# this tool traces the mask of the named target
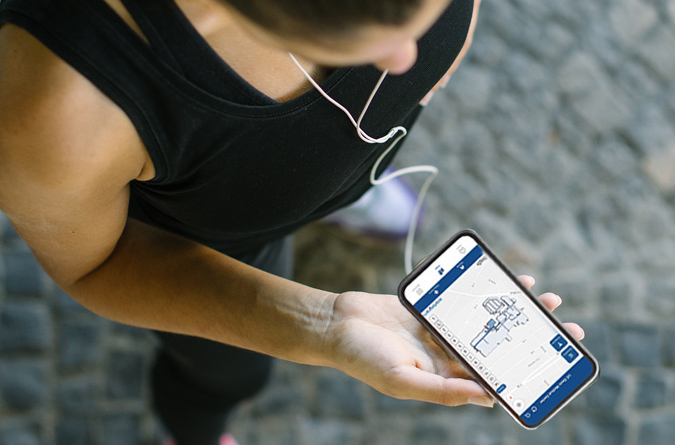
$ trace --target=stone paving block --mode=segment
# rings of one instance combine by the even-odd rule
[[[569,1],[567,2],[548,2],[549,7],[551,10],[551,19],[556,22],[563,23],[570,26],[571,30],[578,32],[582,31],[587,24],[587,17],[580,7],[579,2]]]
[[[588,306],[588,303],[596,300],[597,291],[594,287],[594,283],[587,275],[581,274],[567,274],[555,279],[551,279],[546,282],[546,287],[538,287],[539,291],[549,291],[558,294],[563,300],[563,307],[567,308]]]
[[[650,326],[630,324],[624,325],[616,325],[614,329],[614,334],[618,337],[619,345],[619,351],[622,363],[629,366],[650,367],[657,367],[661,362],[661,337],[657,328]]]
[[[314,411],[320,417],[340,417],[357,419],[365,416],[365,402],[362,395],[364,384],[344,374],[334,371],[321,373],[316,380],[316,395],[313,403]]]
[[[627,146],[625,142],[619,138],[615,137],[610,137],[602,140],[589,155],[594,162],[594,166],[599,170],[607,174],[607,178],[618,178],[630,172],[635,170],[638,163],[637,157],[631,148]]]
[[[640,0],[619,0],[614,3],[609,11],[609,16],[610,22],[614,30],[623,43],[629,45],[635,44],[651,29],[658,23],[658,13],[652,5]]]
[[[670,26],[661,26],[656,33],[643,41],[638,47],[638,55],[643,59],[660,75],[663,80],[668,80],[672,79],[672,75],[675,71],[675,51],[672,50],[675,48],[675,35]]]
[[[98,318],[83,320],[67,320],[62,323],[60,337],[59,354],[58,361],[60,366],[67,369],[94,365],[100,362],[103,356],[103,335],[104,322],[99,319]]]
[[[464,212],[474,206],[479,205],[486,197],[485,191],[478,181],[471,176],[465,173],[458,173],[457,178],[457,182],[453,187],[453,191],[452,195],[448,200],[446,204],[456,212]]]
[[[42,436],[42,429],[39,423],[28,420],[19,420],[13,419],[11,420],[7,420],[0,423],[0,445],[42,445],[44,443]]]
[[[263,422],[257,422],[249,427],[244,437],[240,438],[241,444],[260,445],[310,445],[315,438],[310,438],[307,440],[303,440],[301,430],[299,423],[296,419],[291,420],[271,418]]]
[[[633,103],[641,103],[656,95],[659,91],[661,82],[657,78],[656,74],[642,63],[637,63],[631,60],[626,60],[621,64],[621,68],[615,75],[615,83],[618,88],[626,94],[627,99]]]
[[[643,376],[638,380],[634,398],[634,403],[637,408],[654,408],[664,406],[667,400],[668,384],[664,375],[660,374],[648,374]]]
[[[520,52],[516,52],[510,54],[501,66],[503,73],[509,80],[512,87],[517,91],[521,93],[529,93],[547,84],[549,78],[544,67],[527,54]]]
[[[98,408],[100,396],[100,384],[99,379],[91,375],[85,375],[66,379],[59,382],[56,393],[56,399],[59,406],[63,411],[73,414],[86,414],[95,412]]]
[[[450,93],[458,99],[462,106],[468,111],[472,111],[477,112],[483,110],[489,102],[492,88],[493,79],[489,70],[472,65],[467,64],[454,74],[448,87]]]
[[[657,278],[647,282],[647,307],[655,316],[664,317],[671,317],[675,315],[675,298],[672,297],[675,295],[675,279],[671,278]],[[655,267],[651,267],[652,270],[656,269]],[[658,269],[664,270],[660,266]]]
[[[499,2],[487,2],[481,4],[481,13],[479,16],[479,22],[477,26],[496,32],[507,42],[518,43],[524,40],[521,30],[527,28],[528,24],[527,20],[518,9],[513,6],[510,2],[504,1]]]
[[[624,124],[632,114],[632,108],[628,102],[618,91],[613,85],[602,83],[597,88],[588,92],[588,94],[577,96],[571,103],[571,107],[583,121],[587,122],[596,132],[602,134],[608,131]]]
[[[446,418],[442,420],[431,418],[423,418],[417,422],[413,426],[407,443],[416,443],[428,445],[444,445],[452,443],[456,443],[456,439],[457,433],[454,431],[453,422],[448,422]]]
[[[41,407],[47,401],[49,393],[49,370],[46,362],[39,360],[28,360],[21,359],[11,360],[5,359],[0,364],[0,394],[6,405],[15,409],[25,409]]]
[[[405,413],[418,412],[425,409],[427,404],[423,402],[412,400],[402,400],[391,397],[378,392],[374,392],[375,400],[375,406],[378,413]]]
[[[580,321],[580,324],[583,328],[586,335],[582,343],[599,361],[609,361],[612,357],[612,347],[611,343],[612,337],[612,330],[608,324],[602,320],[589,320],[587,321]]]
[[[541,23],[547,20],[554,12],[554,8],[552,8],[550,3],[534,0],[512,0],[512,3],[535,22]]]
[[[45,351],[50,347],[52,339],[52,329],[50,311],[46,303],[32,303],[6,303],[0,306],[0,351]]]
[[[602,310],[604,313],[618,317],[626,318],[626,308],[631,306],[631,298],[635,292],[634,288],[637,280],[635,276],[624,276],[620,277],[613,277],[603,282],[600,288],[600,299]]]
[[[667,146],[664,150],[657,153],[650,154],[643,162],[643,169],[656,186],[663,192],[667,194],[672,194],[675,189],[675,177],[673,177],[672,172],[675,167],[675,144]]]
[[[666,363],[671,365],[675,364],[675,328],[672,328],[667,331],[666,330],[664,346],[665,352],[665,359]]]
[[[559,445],[562,443],[564,435],[561,428],[561,415],[559,414],[535,430],[527,430],[520,428],[518,428],[516,444],[521,445]]]
[[[627,443],[627,426],[625,421],[621,418],[604,416],[585,416],[574,421],[572,426],[576,440],[575,444],[582,445],[595,445],[602,444],[623,445]]]
[[[253,411],[256,416],[272,416],[287,413],[285,414],[305,412],[307,403],[302,390],[301,383],[298,379],[288,374],[280,376],[276,375],[271,383],[257,399]]]
[[[539,28],[539,32],[535,39],[531,40],[527,47],[528,51],[545,64],[550,61],[555,61],[559,59],[569,50],[573,47],[576,37],[570,30],[556,22],[552,21],[542,28]]]
[[[672,124],[669,114],[660,107],[652,103],[641,108],[635,115],[635,119],[631,120],[629,124],[624,130],[626,135],[631,143],[642,153],[647,155],[646,163],[653,158],[662,161],[663,155],[666,150],[671,150],[673,146],[673,138],[675,138],[675,129]]]
[[[110,354],[108,361],[109,378],[107,382],[106,393],[110,399],[137,399],[142,397],[143,393],[143,380],[146,361],[145,355],[133,352],[117,351]]]
[[[556,113],[553,117],[553,129],[555,137],[559,138],[561,147],[576,155],[585,156],[593,151],[596,143],[590,136],[591,132],[588,125],[577,117],[569,110],[565,108]],[[571,181],[561,184],[561,188],[578,187],[576,181]],[[579,175],[574,177],[579,180]]]
[[[588,254],[588,245],[581,239],[579,234],[570,230],[559,233],[554,241],[550,243],[542,254],[544,259],[542,267],[546,271],[552,271],[558,273],[566,269],[574,269],[587,262]]]
[[[666,8],[667,14],[670,19],[671,23],[675,23],[675,3],[669,0],[663,0],[666,4]]]
[[[499,252],[507,249],[515,245],[517,238],[511,225],[501,216],[493,212],[481,209],[474,214],[467,228],[471,229],[477,232],[494,251],[499,255]]]
[[[660,445],[671,444],[675,435],[675,415],[658,415],[656,416],[651,416],[643,420],[639,430],[638,443],[641,444]]]
[[[55,431],[55,445],[93,445],[95,440],[94,428],[91,420],[85,418],[69,417],[64,417],[57,419]]]
[[[5,287],[8,294],[25,295],[39,295],[43,292],[42,271],[34,256],[28,251],[9,251],[4,254],[5,276]]]
[[[466,123],[464,130],[464,139],[462,142],[462,151],[460,154],[462,162],[463,168],[467,171],[479,177],[486,173],[483,168],[479,166],[481,163],[476,155],[477,151],[481,153],[481,157],[494,159],[496,157],[495,148],[495,140],[489,129],[481,123],[477,122]]]
[[[468,417],[461,424],[464,430],[464,438],[462,442],[468,445],[507,445],[508,441],[508,437],[505,433],[505,429],[513,425],[505,422],[514,422],[498,409],[491,409],[471,407]]]
[[[470,50],[467,54],[467,59],[474,62],[478,65],[488,68],[493,68],[505,59],[510,52],[510,50],[501,38],[495,35],[488,29],[483,29],[483,34],[481,38],[474,41]]]
[[[596,411],[603,412],[612,412],[618,409],[621,405],[621,400],[625,391],[625,386],[623,373],[619,369],[612,367],[606,368],[601,366],[602,369],[600,377],[596,383],[583,394],[588,407]]]
[[[593,89],[606,82],[607,76],[602,67],[590,53],[583,51],[577,51],[570,56],[563,64],[561,69],[557,72],[556,81],[557,90],[567,94],[577,95],[584,94]]]
[[[308,443],[313,444],[319,442],[323,445],[328,445],[361,444],[366,445],[359,428],[345,425],[344,422],[325,420],[310,419],[305,426],[307,433]]]
[[[101,430],[100,445],[141,445],[140,420],[138,416],[124,413],[105,416],[101,421]]]
[[[499,170],[495,169],[489,176],[484,186],[487,190],[487,199],[490,207],[501,213],[507,213],[519,204],[525,191],[525,187],[522,182],[517,179],[518,174],[506,166],[502,165]]]

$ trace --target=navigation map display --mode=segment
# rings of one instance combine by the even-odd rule
[[[491,388],[493,396],[527,427],[537,426],[566,403],[579,389],[589,386],[597,375],[597,364],[591,356],[536,305],[476,240],[473,236],[466,235],[459,238],[402,289],[405,300],[433,327],[437,334],[483,381],[483,386]]]

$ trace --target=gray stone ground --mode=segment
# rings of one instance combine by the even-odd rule
[[[329,445],[334,444],[456,444],[479,445],[551,444],[574,445],[666,445],[675,441],[675,212],[675,0],[485,0],[473,50],[446,90],[436,95],[397,161],[399,165],[434,163],[443,171],[431,190],[416,247],[416,257],[429,252],[459,229],[469,227],[478,231],[516,272],[537,276],[536,291],[554,290],[566,299],[558,318],[581,322],[588,334],[585,343],[601,362],[603,373],[600,382],[548,424],[533,433],[520,429],[501,409],[451,408],[393,400],[333,370],[280,362],[269,389],[238,412],[234,431],[243,444]],[[0,251],[2,290],[0,294],[0,445],[132,445],[145,443],[153,426],[147,399],[147,366],[155,343],[145,332],[99,319],[68,298],[42,273],[27,249],[3,218]],[[317,225],[298,234],[297,280],[334,291],[357,290],[393,293],[403,275],[401,246],[358,240]]]

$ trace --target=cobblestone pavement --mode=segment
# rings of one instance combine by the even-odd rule
[[[534,274],[538,291],[554,290],[566,299],[558,318],[581,322],[587,333],[586,344],[602,363],[601,381],[547,425],[531,433],[521,429],[500,409],[448,408],[388,398],[336,371],[280,362],[268,390],[238,411],[234,432],[243,444],[329,445],[334,444],[607,445],[671,445],[675,436],[675,239],[675,0],[485,0],[473,50],[448,87],[435,96],[396,162],[400,165],[432,162],[443,171],[431,190],[416,247],[416,257],[429,252],[459,229],[469,227],[478,231],[516,272]],[[153,427],[148,405],[146,373],[154,342],[144,331],[107,322],[84,310],[51,284],[5,220],[0,220],[3,235],[0,251],[3,290],[0,297],[0,445],[132,445],[145,443]],[[393,293],[403,274],[401,245],[358,241],[316,224],[297,236],[297,280],[334,291],[357,290]]]

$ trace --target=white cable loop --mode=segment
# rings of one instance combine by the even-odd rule
[[[372,101],[388,73],[388,70],[383,72],[368,99],[357,121],[346,108],[326,93],[296,59],[293,54],[289,53],[290,57],[312,85],[330,102],[345,113],[355,128],[360,139],[367,143],[374,144],[385,143],[399,133],[389,146],[378,158],[370,172],[370,183],[375,186],[380,185],[397,177],[413,173],[425,172],[430,174],[420,189],[407,234],[405,246],[404,261],[405,271],[409,274],[413,268],[412,253],[416,229],[423,202],[430,185],[438,174],[438,170],[435,166],[427,165],[414,166],[400,169],[382,178],[374,177],[381,163],[402,138],[407,135],[407,129],[402,126],[393,127],[386,136],[375,138],[368,135],[361,127],[361,123]]]

